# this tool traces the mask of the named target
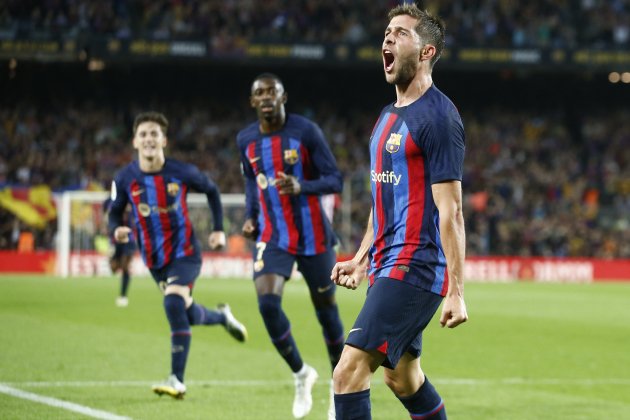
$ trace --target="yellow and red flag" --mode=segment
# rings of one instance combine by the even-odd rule
[[[20,219],[27,224],[36,228],[41,229],[45,228],[49,221],[54,220],[57,214],[50,187],[46,185],[38,185],[31,187],[6,187],[0,190],[0,206],[15,214]]]

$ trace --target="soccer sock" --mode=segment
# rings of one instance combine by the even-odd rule
[[[188,318],[190,325],[210,325],[221,324],[225,325],[226,321],[226,318],[224,314],[214,310],[210,310],[202,305],[197,304],[193,302],[191,306],[186,310]]]
[[[425,381],[414,395],[407,397],[403,397],[397,396],[398,398],[408,411],[412,420],[447,420],[446,412],[443,401],[442,399],[433,386],[425,375]]]
[[[120,296],[122,296],[126,297],[130,280],[130,276],[129,271],[123,269],[121,279],[121,283]]]
[[[341,356],[343,349],[345,340],[343,328],[341,320],[339,316],[338,307],[335,303],[316,310],[317,317],[323,330],[324,339],[326,343],[333,371]]]
[[[274,345],[280,354],[285,360],[293,372],[298,372],[304,365],[291,332],[291,328],[290,323],[281,307],[281,297],[274,294],[266,294],[258,297],[259,310],[261,314],[269,335]]]
[[[370,388],[359,392],[344,394],[335,394],[334,396],[336,419],[339,420],[371,420]]]
[[[186,311],[184,299],[180,296],[175,294],[169,294],[164,297],[164,306],[171,330],[171,372],[183,383],[186,363],[191,341],[191,334],[190,325]]]

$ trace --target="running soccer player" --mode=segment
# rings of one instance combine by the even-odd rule
[[[127,243],[119,243],[113,240],[114,251],[109,260],[110,268],[113,274],[120,270],[121,274],[120,292],[115,302],[118,307],[128,307],[128,288],[131,280],[130,267],[131,262],[136,249],[135,243],[132,237]],[[104,214],[107,215],[111,206],[112,202],[111,198],[108,198],[103,205]],[[127,226],[127,222],[123,219],[123,223]]]
[[[369,285],[365,303],[348,335],[342,357],[334,372],[336,419],[371,419],[370,377],[379,366],[384,366],[384,381],[409,412],[412,419],[447,419],[442,399],[422,371],[420,364],[423,332],[444,298],[440,324],[452,328],[467,320],[463,279],[465,240],[461,184],[465,146],[463,123],[455,106],[432,82],[432,69],[444,46],[444,26],[440,19],[430,15],[409,3],[391,9],[382,49],[386,81],[396,87],[396,102],[383,108],[370,138],[372,210],[362,244],[352,260],[336,264],[330,278],[340,285],[354,290],[367,275]]]
[[[208,236],[210,249],[219,249],[225,246],[220,195],[218,188],[193,165],[165,157],[164,152],[167,142],[168,121],[164,115],[154,112],[148,112],[137,115],[133,127],[133,144],[138,153],[138,159],[129,164],[117,174],[112,185],[111,198],[113,202],[109,216],[109,228],[115,240],[120,243],[127,243],[132,229],[122,224],[123,211],[130,202],[142,257],[152,276],[164,294],[163,304],[171,330],[171,373],[165,382],[153,385],[153,391],[159,395],[166,394],[178,399],[182,399],[186,392],[184,373],[191,340],[191,325],[223,325],[236,340],[243,342],[248,336],[244,326],[234,318],[228,305],[223,303],[214,311],[192,301],[192,291],[201,267],[200,245],[195,236],[189,216],[186,198],[189,190],[193,189],[206,194],[214,223],[214,231]]]
[[[343,347],[344,333],[335,298],[336,287],[330,280],[329,274],[336,261],[334,247],[336,239],[321,203],[320,195],[341,192],[342,178],[332,154],[319,127],[313,122],[302,116],[284,112],[287,95],[281,80],[275,75],[267,73],[258,76],[252,84],[250,102],[259,119],[238,133],[237,142],[240,150],[246,190],[246,219],[242,231],[245,236],[256,241],[254,253],[254,279],[260,312],[272,342],[294,374],[295,394],[292,411],[294,418],[306,417],[312,407],[311,389],[318,377],[316,370],[303,362],[291,331],[290,323],[281,306],[284,284],[290,277],[295,263],[306,280],[318,320],[321,325],[332,368],[337,364]],[[329,407],[329,418],[334,418],[334,401],[331,388],[331,403]]]

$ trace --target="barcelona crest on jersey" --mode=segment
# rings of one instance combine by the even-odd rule
[[[298,160],[298,153],[297,149],[287,149],[289,150],[284,150],[284,160],[287,164],[294,165]]]
[[[386,150],[390,153],[394,153],[398,151],[399,150],[401,141],[402,135],[397,133],[391,133],[390,137],[389,138],[386,143]]]
[[[167,184],[167,191],[169,195],[174,197],[177,196],[178,192],[179,192],[180,188],[179,184],[175,183],[176,182],[172,182]]]

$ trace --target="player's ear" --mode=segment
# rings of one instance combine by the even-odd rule
[[[253,96],[252,94],[249,98],[250,106],[252,108],[256,108],[256,106],[255,101]]]
[[[420,55],[420,61],[422,61],[431,60],[435,54],[436,50],[435,46],[434,46],[430,44],[426,44],[421,48]]]
[[[288,93],[285,91],[282,95],[282,104],[286,104],[288,100]]]

